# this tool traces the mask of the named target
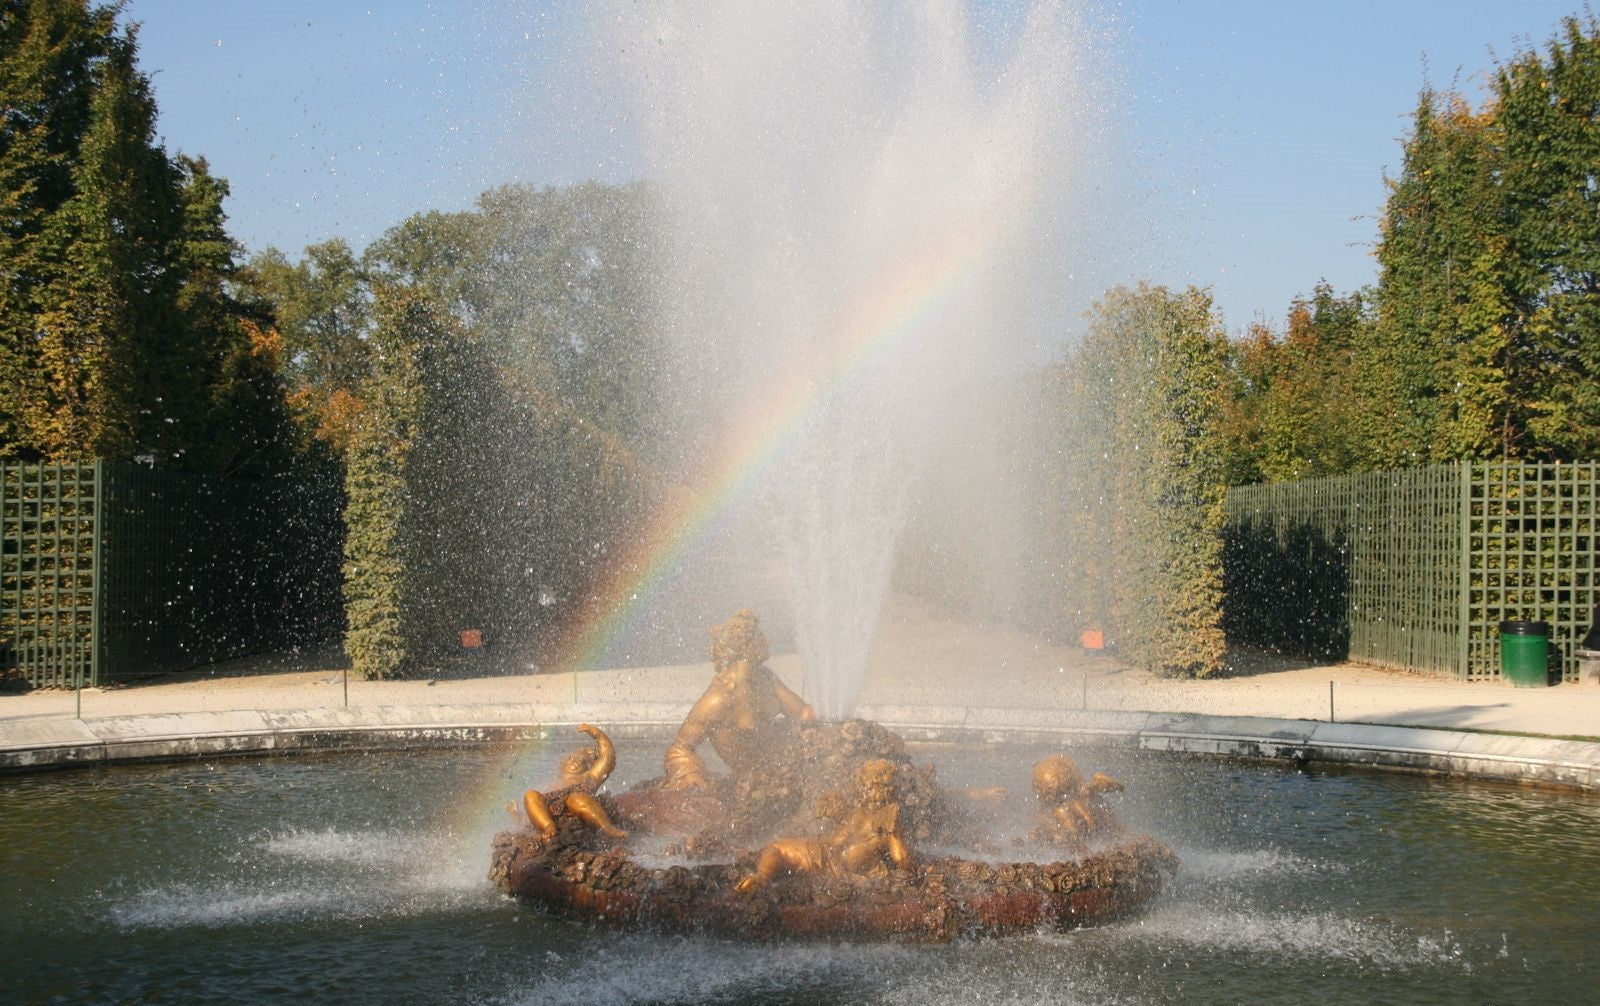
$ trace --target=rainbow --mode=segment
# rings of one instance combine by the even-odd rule
[[[594,668],[600,655],[633,632],[682,561],[733,510],[751,497],[753,489],[790,454],[809,422],[867,376],[892,360],[896,351],[935,324],[967,293],[995,241],[991,229],[982,227],[906,262],[889,282],[851,314],[817,364],[785,376],[779,388],[766,388],[718,452],[659,507],[596,591],[587,616],[579,619],[547,657],[546,666],[568,669]]]
[[[984,227],[907,261],[879,291],[852,313],[816,366],[785,377],[779,388],[769,388],[749,414],[730,426],[737,434],[658,508],[594,593],[596,600],[544,657],[545,667],[572,670],[594,667],[600,654],[635,630],[682,562],[733,510],[750,497],[755,486],[788,456],[810,422],[880,367],[892,363],[896,351],[936,324],[970,292],[999,230]],[[469,787],[458,811],[465,815],[462,855],[475,862],[486,836],[503,827],[502,804],[535,780],[540,759],[552,742],[539,739],[494,761],[478,786]],[[569,749],[572,737],[554,743]],[[574,672],[574,701],[579,676]]]

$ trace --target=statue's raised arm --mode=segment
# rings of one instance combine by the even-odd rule
[[[615,751],[609,738],[600,728],[584,723],[577,728],[594,740],[595,744],[572,751],[560,760],[557,786],[547,793],[531,788],[523,794],[523,807],[530,823],[547,841],[555,839],[559,830],[558,817],[569,816],[594,828],[613,838],[625,838],[627,833],[613,824],[605,808],[594,795],[603,785],[615,766]]]
[[[597,727],[585,723],[579,725],[578,730],[590,736],[595,742],[595,751],[593,763],[582,775],[581,786],[591,793],[599,790],[615,768],[616,760],[614,747],[608,736]]]
[[[763,665],[762,669],[770,677],[777,699],[783,710],[784,714],[795,720],[808,721],[815,719],[815,709],[790,689],[767,668]]]

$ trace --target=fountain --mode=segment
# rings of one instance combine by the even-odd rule
[[[959,937],[1073,928],[1125,916],[1153,899],[1178,863],[1164,842],[1123,829],[1104,799],[1123,785],[1101,772],[1086,781],[1070,758],[1058,751],[1039,761],[1032,772],[1036,817],[1030,847],[1054,853],[1045,864],[1019,859],[990,835],[985,823],[1008,796],[1003,788],[959,790],[938,785],[934,766],[916,767],[899,735],[870,721],[823,722],[765,666],[767,643],[752,612],[742,611],[711,632],[715,679],[692,709],[663,757],[663,774],[612,797],[598,792],[615,765],[614,747],[605,733],[586,723],[578,728],[596,742],[563,758],[559,787],[548,794],[529,789],[522,800],[529,827],[501,833],[494,839],[490,878],[499,888],[554,913],[620,926],[764,939],[810,937],[942,942]],[[724,778],[711,775],[697,750],[707,740],[733,772]],[[654,846],[649,864],[636,854],[642,839]],[[930,848],[961,851],[927,856]]]
[[[998,374],[1050,310],[1036,277],[1082,132],[1061,121],[1079,113],[1067,16],[1048,4],[1032,11],[1011,56],[976,58],[957,3],[915,4],[903,16],[836,0],[794,5],[736,4],[710,16],[688,6],[619,12],[613,33],[641,102],[675,236],[661,319],[697,373],[676,394],[750,438],[710,470],[770,511],[788,564],[807,679],[796,695],[765,670],[753,619],[738,618],[715,637],[716,679],[672,735],[578,727],[590,742],[576,751],[409,750],[309,758],[220,759],[17,777],[0,788],[0,971],[18,1001],[745,1002],[1370,1002],[1376,993],[1402,1002],[1581,1001],[1594,993],[1593,891],[1600,888],[1600,803],[1587,797],[1437,779],[1156,756],[1122,747],[1062,750],[1067,738],[998,744],[980,735],[908,740],[852,714],[910,485],[970,377]],[[462,820],[520,795],[511,830]],[[683,422],[684,445],[715,444],[724,431]],[[1089,926],[1131,912],[1138,925]]]
[[[670,558],[746,511],[765,517],[769,535],[746,531],[735,551],[749,555],[776,541],[805,682],[795,695],[765,668],[766,643],[752,616],[737,616],[711,634],[716,675],[665,752],[660,775],[610,797],[579,770],[563,771],[556,802],[532,796],[525,826],[496,837],[490,874],[501,889],[561,914],[666,931],[938,941],[961,935],[1076,926],[1126,913],[1150,901],[1177,865],[1164,843],[1120,828],[1103,802],[1114,780],[1083,781],[1062,754],[1038,766],[1036,793],[1009,801],[1040,808],[1041,822],[1025,846],[1007,846],[985,828],[997,797],[941,785],[892,731],[852,717],[865,683],[871,645],[919,475],[955,426],[973,427],[972,398],[1039,361],[1055,325],[1071,174],[1087,144],[1084,34],[1061,4],[1037,3],[1008,31],[980,23],[958,2],[868,7],[846,0],[788,6],[730,3],[637,8],[605,15],[606,94],[620,94],[660,199],[666,256],[657,280],[658,328],[672,342],[679,372],[663,374],[666,396],[681,412],[666,439],[703,466],[681,478],[682,496],[700,502],[640,541],[602,612],[649,610]],[[699,753],[707,740],[731,773],[715,775]],[[588,766],[608,762],[599,738]],[[619,616],[602,613],[600,637]]]

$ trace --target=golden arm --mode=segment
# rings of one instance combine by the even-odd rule
[[[774,674],[768,668],[767,672],[771,677],[775,693],[785,714],[793,719],[809,721],[815,719],[815,712],[812,706],[804,702],[802,698],[790,689]]]
[[[614,747],[608,736],[597,727],[585,723],[579,725],[578,730],[590,736],[596,742],[597,759],[584,775],[580,785],[589,792],[595,792],[603,785],[615,767],[616,759]]]
[[[663,788],[672,789],[703,787],[710,784],[704,764],[695,751],[704,742],[721,711],[722,703],[719,696],[707,693],[700,698],[693,706],[664,757],[664,775]]]

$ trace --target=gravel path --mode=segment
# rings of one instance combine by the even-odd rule
[[[1209,681],[1167,681],[1123,666],[1110,656],[1092,655],[1026,633],[947,617],[911,599],[893,598],[882,619],[862,702],[877,705],[979,705],[999,708],[1129,710],[1326,720],[1332,682],[1333,716],[1340,721],[1600,738],[1600,687],[1574,684],[1526,690],[1498,684],[1471,684],[1347,663],[1325,667],[1260,653],[1233,654],[1234,674]],[[632,701],[692,702],[709,678],[708,664],[545,674],[495,664],[491,653],[450,669],[436,679],[348,683],[348,702],[352,707]],[[341,655],[333,650],[249,659],[82,693],[83,718],[210,711],[336,708],[346,702]],[[71,690],[0,694],[0,733],[8,721],[75,716],[79,697]],[[800,686],[804,670],[795,654],[779,654],[772,667],[792,685]]]

